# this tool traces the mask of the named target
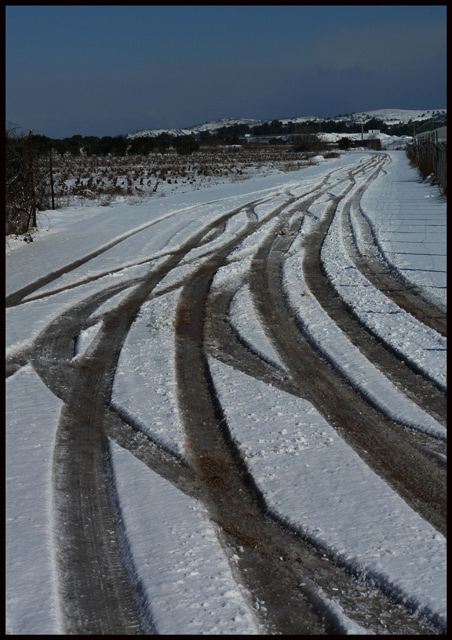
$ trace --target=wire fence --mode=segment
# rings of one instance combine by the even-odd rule
[[[421,139],[412,144],[407,146],[407,154],[411,161],[419,170],[422,176],[425,178],[433,174],[436,182],[440,187],[445,196],[447,193],[447,142],[436,142],[431,140]]]

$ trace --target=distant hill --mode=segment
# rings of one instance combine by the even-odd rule
[[[447,110],[412,110],[390,109],[381,109],[369,111],[335,116],[332,120],[339,121],[343,121],[353,123],[364,123],[373,118],[383,121],[386,124],[397,124],[404,123],[409,124],[410,122],[434,119],[444,119],[447,115]]]
[[[294,123],[335,121],[356,124],[361,124],[375,118],[389,124],[411,123],[411,122],[434,119],[446,119],[448,110],[413,110],[391,109],[380,109],[369,111],[338,115],[331,118],[324,118],[317,116],[307,116],[277,119],[283,124]],[[223,127],[228,127],[237,124],[245,124],[251,127],[260,125],[270,120],[231,118],[224,117],[220,119],[180,129],[144,129],[125,135],[129,139],[140,137],[154,137],[164,133],[175,136],[184,135],[195,135],[207,131],[213,134]]]

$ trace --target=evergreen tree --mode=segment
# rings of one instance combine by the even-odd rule
[[[190,155],[194,151],[199,150],[199,143],[190,135],[183,135],[174,137],[173,144],[176,150],[179,155]]]
[[[142,137],[134,138],[131,143],[129,149],[129,155],[148,155],[152,151],[157,148],[157,143],[155,138],[151,136],[144,136]]]
[[[89,156],[100,155],[100,138],[96,136],[88,136],[83,138],[83,149],[85,153]]]
[[[127,139],[121,136],[117,136],[113,138],[112,137],[111,153],[116,156],[125,156],[129,145]]]
[[[344,150],[348,150],[353,144],[352,140],[349,139],[351,138],[344,137],[339,140],[338,145],[339,149]]]

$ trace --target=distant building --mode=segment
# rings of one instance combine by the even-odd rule
[[[443,126],[432,130],[426,131],[419,133],[416,130],[415,139],[418,140],[429,140],[435,142],[447,142],[447,126]]]
[[[378,135],[382,132],[379,130],[369,130],[368,133],[372,135]]]

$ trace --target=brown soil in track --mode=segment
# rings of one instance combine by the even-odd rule
[[[255,598],[266,604],[259,616],[270,633],[297,634],[334,634],[343,632],[340,621],[326,608],[317,591],[320,586],[326,594],[333,596],[332,585],[339,589],[344,609],[356,620],[377,629],[376,633],[385,633],[378,621],[383,610],[391,617],[391,628],[401,630],[407,624],[415,634],[427,634],[433,632],[404,615],[400,607],[382,592],[374,593],[370,607],[368,595],[345,568],[339,568],[329,555],[267,513],[265,503],[248,472],[229,433],[226,419],[217,398],[206,358],[207,336],[213,341],[226,342],[218,334],[218,325],[227,318],[222,317],[229,296],[209,299],[210,284],[215,273],[226,261],[228,254],[234,247],[229,245],[199,268],[182,290],[177,311],[176,332],[176,358],[180,413],[186,430],[190,465],[202,482],[205,502],[211,517],[219,526],[230,556],[234,553],[239,562],[235,569],[237,578]],[[296,342],[293,326],[282,340],[290,351]],[[298,373],[291,367],[292,381],[286,384],[300,387]],[[251,357],[247,373],[255,375],[255,360]],[[232,359],[241,350],[232,345],[228,355]],[[275,295],[274,282],[261,291]],[[319,368],[319,358],[315,353],[315,362],[306,363],[308,367]],[[256,367],[258,377],[268,374],[264,369]],[[246,360],[244,356],[240,369],[247,370]],[[278,324],[282,318],[274,317]]]
[[[442,533],[446,533],[446,479],[444,470],[432,456],[427,446],[417,444],[412,432],[386,418],[341,377],[337,375],[333,368],[318,352],[295,324],[281,287],[281,272],[284,259],[290,240],[274,232],[261,246],[252,265],[250,286],[259,312],[273,345],[299,388],[327,420],[373,469],[387,481],[409,504]],[[350,318],[338,299],[331,296],[320,265],[319,252],[325,235],[342,195],[335,198],[327,213],[305,240],[307,254],[303,265],[309,287],[328,309],[338,326],[350,324]],[[357,340],[356,333],[353,342],[361,348],[364,344],[369,352],[368,337],[361,329],[362,340]],[[398,369],[399,363],[390,359],[387,366],[391,370]],[[426,442],[430,439],[419,437]],[[335,313],[330,312],[335,305]],[[372,345],[375,355],[376,347]],[[349,335],[354,333],[349,329]]]
[[[349,254],[360,271],[374,286],[382,291],[400,307],[412,315],[425,325],[433,329],[447,338],[447,315],[446,311],[423,297],[419,290],[390,268],[380,251],[373,235],[372,230],[367,220],[360,210],[359,203],[361,193],[359,189],[350,202],[346,203],[342,211],[343,231],[343,238]],[[365,249],[359,249],[352,237],[352,229],[351,217],[359,225],[362,238],[360,245]]]

